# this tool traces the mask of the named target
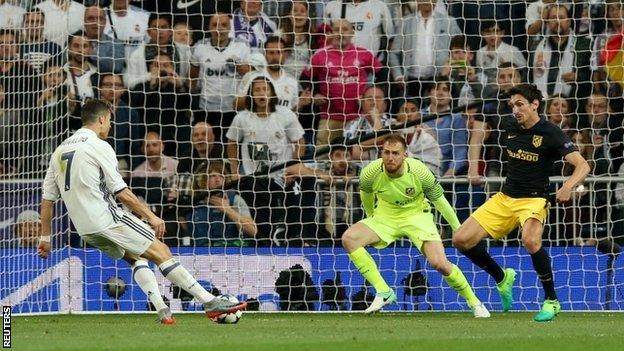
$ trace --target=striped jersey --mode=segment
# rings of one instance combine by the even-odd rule
[[[116,155],[111,146],[103,140],[99,139],[95,132],[89,129],[81,128],[57,147],[51,157],[46,175],[43,184],[43,199],[54,201],[61,198],[65,204],[72,222],[80,235],[96,233],[117,225],[124,213],[122,209],[117,206],[113,196],[128,187],[118,171]]]

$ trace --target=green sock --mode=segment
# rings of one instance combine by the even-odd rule
[[[361,247],[348,254],[350,259],[354,264],[358,270],[364,277],[375,289],[377,293],[386,293],[391,290],[379,272],[379,271],[375,262],[365,248]]]
[[[451,272],[448,276],[444,276],[444,278],[450,287],[451,287],[466,300],[469,306],[472,307],[482,302],[475,296],[475,294],[461,270],[454,264]]]

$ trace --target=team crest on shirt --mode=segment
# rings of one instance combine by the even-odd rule
[[[371,12],[367,12],[366,14],[366,18],[369,20],[370,20],[374,17],[373,16]]]
[[[141,29],[140,31],[140,27],[139,24],[135,24],[134,31],[138,33],[140,33]]]
[[[534,147],[538,148],[539,147],[542,145],[543,137],[544,136],[538,135],[533,135],[532,143]]]
[[[415,193],[415,189],[413,187],[409,187],[405,189],[405,194],[408,196],[413,196]]]

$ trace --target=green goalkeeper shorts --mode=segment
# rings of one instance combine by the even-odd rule
[[[378,249],[385,248],[396,240],[401,238],[406,237],[422,252],[422,246],[425,241],[436,241],[440,242],[441,238],[435,224],[433,214],[429,212],[423,212],[406,217],[397,217],[378,215],[361,220],[360,222],[368,227],[372,230],[379,236],[381,240],[372,246]]]

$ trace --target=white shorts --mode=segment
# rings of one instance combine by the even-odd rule
[[[142,255],[149,247],[155,239],[155,233],[149,226],[134,216],[125,213],[118,224],[101,232],[82,235],[81,238],[89,244],[101,250],[115,259],[122,259],[127,251],[137,255]]]

